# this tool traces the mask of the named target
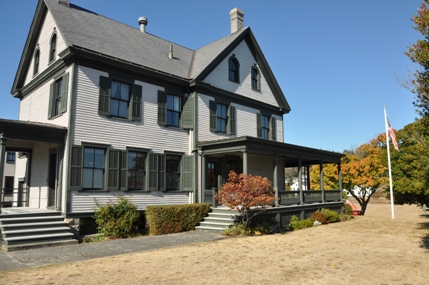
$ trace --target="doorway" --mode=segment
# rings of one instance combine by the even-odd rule
[[[58,170],[57,157],[57,153],[50,153],[49,158],[49,162],[48,181],[47,204],[47,208],[53,209],[55,205],[56,195],[57,184]]]

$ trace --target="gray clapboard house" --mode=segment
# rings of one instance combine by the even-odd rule
[[[268,177],[272,181],[279,201],[276,209],[279,222],[285,225],[292,214],[299,213],[304,216],[320,207],[320,203],[339,210],[342,206],[340,191],[284,191],[284,167],[307,167],[315,164],[336,163],[340,167],[341,154],[284,143],[283,118],[291,109],[250,28],[243,25],[244,12],[236,8],[231,11],[231,34],[194,51],[146,32],[147,18],[136,19],[136,27],[129,26],[72,4],[67,0],[39,0],[13,84],[11,93],[20,103],[19,120],[0,119],[0,178],[4,172],[3,163],[7,151],[16,151],[22,157],[16,160],[16,169],[22,190],[19,198],[27,209],[47,209],[64,219],[79,224],[79,219],[92,216],[96,207],[95,200],[102,204],[115,199],[116,195],[128,197],[143,211],[147,205],[208,202],[215,206],[214,194],[225,181],[230,170]],[[3,208],[3,218],[13,209]],[[18,189],[17,178],[14,187]]]

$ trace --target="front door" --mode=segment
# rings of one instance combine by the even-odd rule
[[[56,195],[57,183],[57,175],[58,171],[57,160],[57,153],[50,153],[49,164],[48,186],[47,201],[47,207],[50,208],[54,208]]]

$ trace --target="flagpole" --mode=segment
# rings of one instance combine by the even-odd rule
[[[390,193],[391,207],[392,219],[394,219],[394,202],[393,195],[392,178],[391,171],[390,152],[389,142],[388,127],[387,116],[386,112],[386,108],[384,105],[385,129],[386,127],[386,139],[388,158],[388,169],[389,175]]]

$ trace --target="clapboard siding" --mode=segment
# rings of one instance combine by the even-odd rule
[[[263,177],[267,177],[270,181],[273,181],[273,158],[269,156],[264,156],[248,154],[248,173],[254,175],[258,175]]]
[[[206,141],[230,138],[244,136],[248,136],[257,137],[257,131],[256,114],[261,112],[258,110],[241,105],[232,103],[231,105],[236,108],[236,112],[237,135],[233,136],[222,133],[215,133],[210,131],[209,124],[210,113],[209,108],[209,101],[215,98],[202,94],[199,94],[198,103],[198,141]],[[283,121],[281,116],[273,115],[276,119],[277,127],[277,141],[283,142]]]
[[[61,126],[68,127],[68,123],[69,117],[68,113],[70,109],[70,98],[72,93],[73,77],[73,67],[71,66],[64,72],[69,73],[68,91],[67,98],[67,111],[64,113],[51,119],[48,119],[49,100],[50,92],[50,86],[53,81],[54,83],[54,78],[48,81],[44,84],[39,87],[30,94],[27,95],[20,101],[19,120],[26,121],[30,121],[47,123],[54,124]]]
[[[265,78],[260,69],[258,67],[261,78],[260,91],[254,90],[251,87],[251,68],[257,63],[245,41],[243,41],[205,78],[204,82],[208,83],[216,87],[248,97],[271,105],[278,106],[278,104],[272,92],[269,87]],[[239,83],[232,82],[228,80],[229,68],[229,59],[234,53],[240,64],[239,75]]]
[[[100,205],[104,205],[109,202],[115,203],[117,200],[116,195],[129,199],[132,203],[136,204],[139,210],[144,210],[149,205],[161,205],[184,204],[191,203],[189,195],[189,192],[172,193],[164,192],[117,192],[102,192],[98,193],[94,192],[80,192],[72,191],[71,196],[71,210],[73,213],[86,212],[93,212],[97,207],[95,200]]]
[[[78,67],[78,86],[76,102],[75,130],[73,144],[80,144],[86,142],[106,144],[110,144],[113,148],[124,149],[128,146],[151,149],[155,152],[163,152],[165,150],[189,153],[189,136],[188,131],[179,128],[165,127],[157,124],[157,98],[158,90],[164,90],[163,87],[157,86],[139,81],[135,82],[135,84],[141,85],[143,90],[142,99],[142,122],[132,122],[125,119],[111,118],[98,114],[99,80],[100,76],[108,76],[108,74],[97,70],[81,66]]]
[[[32,53],[32,59],[26,75],[25,85],[27,85],[30,81],[34,79],[45,70],[47,67],[53,63],[49,61],[50,44],[51,38],[55,28],[57,37],[56,44],[56,59],[59,59],[58,54],[66,49],[66,45],[64,41],[62,36],[57,28],[54,20],[49,10],[46,15],[38,38],[37,43],[39,46],[40,53],[39,68],[39,72],[35,76],[33,75],[34,67],[34,61],[35,49],[28,52]]]

